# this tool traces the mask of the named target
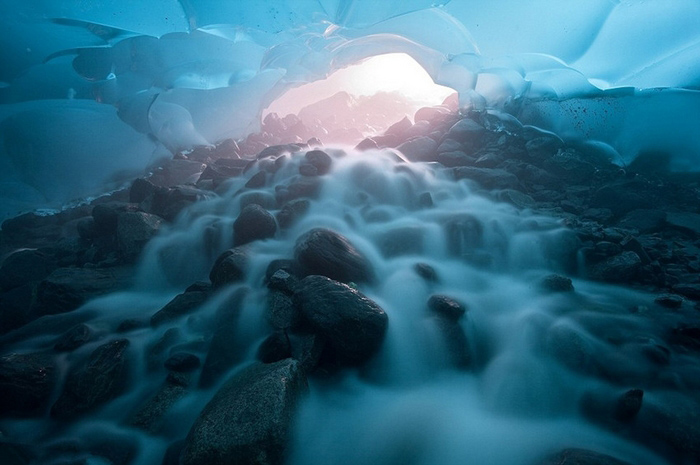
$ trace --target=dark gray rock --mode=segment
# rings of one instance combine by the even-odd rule
[[[396,149],[402,153],[408,161],[417,162],[424,162],[435,161],[437,145],[437,141],[425,136],[417,136],[399,145]]]
[[[51,273],[48,277],[39,283],[37,290],[37,304],[34,310],[37,315],[57,314],[71,311],[81,306],[89,300],[118,290],[125,287],[130,283],[131,277],[130,269],[122,268],[95,269],[81,268],[59,268]]]
[[[52,357],[44,354],[13,354],[0,356],[0,416],[26,416],[42,414],[44,409],[48,407],[48,403],[56,383],[56,367]]]
[[[636,278],[642,266],[642,262],[639,256],[635,252],[627,251],[606,259],[588,268],[588,276],[592,279],[609,282],[618,282],[623,283],[628,282]]]
[[[322,275],[343,282],[367,282],[374,280],[374,272],[370,263],[352,244],[348,239],[336,232],[328,229],[317,228],[309,231],[303,235],[297,240],[294,253],[304,275]]]
[[[395,135],[400,137],[404,135],[406,131],[410,130],[413,125],[408,117],[404,117],[403,119],[393,124],[385,131],[385,135]]]
[[[102,236],[113,235],[117,233],[118,217],[121,213],[128,212],[134,212],[138,211],[138,207],[134,204],[123,202],[108,202],[96,205],[93,209],[92,214],[94,221],[95,235]]]
[[[67,377],[63,392],[53,406],[51,410],[51,417],[62,419],[70,419],[101,406],[120,395],[126,387],[127,383],[128,365],[126,350],[129,345],[128,339],[118,339],[102,345],[93,351],[85,365],[70,372]]]
[[[624,423],[632,421],[641,410],[643,401],[644,391],[640,389],[632,389],[627,391],[617,400],[616,407],[614,414],[616,420]]]
[[[136,259],[150,239],[156,235],[164,222],[164,220],[158,216],[142,212],[123,212],[118,215],[116,232],[119,251],[127,261],[132,261]]]
[[[290,295],[281,291],[272,290],[268,297],[267,320],[273,328],[282,330],[294,328],[298,325],[299,317],[299,312]]]
[[[453,139],[465,144],[472,146],[476,146],[480,144],[486,132],[485,127],[473,120],[468,118],[463,118],[454,124],[448,131],[445,137],[447,139]]]
[[[305,373],[311,373],[319,364],[325,348],[326,342],[325,338],[317,334],[301,332],[289,334],[289,338],[291,346],[292,358],[298,361]]]
[[[298,282],[298,278],[287,271],[283,269],[279,269],[273,273],[268,280],[268,287],[272,290],[276,290],[281,291],[288,294],[293,294],[294,291]]]
[[[362,364],[375,355],[382,345],[388,326],[388,317],[381,307],[351,287],[323,276],[314,275],[304,278],[300,283],[295,297],[302,316],[312,329],[326,339],[330,358],[342,364],[355,365]]]
[[[631,465],[629,463],[604,454],[584,449],[578,449],[572,448],[563,450],[556,454],[538,463],[538,465]]]
[[[32,314],[31,310],[35,302],[37,284],[29,283],[0,293],[0,325],[0,334],[4,334],[21,327],[29,323],[37,317]]]
[[[323,175],[327,174],[330,170],[332,164],[332,160],[330,156],[325,152],[321,150],[313,150],[307,152],[304,157],[306,162],[315,168],[317,175]]]
[[[266,182],[267,177],[267,173],[264,171],[260,171],[254,175],[246,182],[245,187],[248,188],[255,189],[264,187]]]
[[[666,215],[666,222],[668,226],[699,236],[700,234],[700,214],[685,212],[673,212]]]
[[[150,322],[151,326],[157,326],[163,323],[168,322],[192,312],[205,302],[209,296],[209,292],[195,291],[190,291],[178,295],[169,302],[151,317]]]
[[[694,301],[700,300],[700,284],[694,283],[681,283],[673,286],[672,291]]]
[[[154,193],[156,189],[156,186],[148,180],[141,178],[137,178],[132,184],[129,191],[129,201],[132,203],[139,204]]]
[[[423,263],[416,263],[413,267],[414,271],[422,278],[428,282],[434,283],[438,282],[438,278],[437,273],[433,267],[427,264]]]
[[[475,182],[488,189],[519,189],[519,182],[516,176],[502,169],[482,168],[466,166],[453,168],[453,175],[455,180],[467,179]]]
[[[32,282],[39,282],[45,278],[58,267],[56,261],[49,255],[38,250],[28,249],[23,249],[15,252],[8,256],[2,263],[0,270],[0,289],[4,291],[16,288]]]
[[[274,216],[257,204],[250,204],[244,208],[233,224],[234,234],[234,245],[240,246],[253,241],[265,239],[273,237],[277,229],[277,225]]]
[[[261,344],[257,353],[257,359],[264,363],[273,363],[292,357],[292,350],[290,340],[285,331],[278,330],[269,335]]]
[[[551,173],[564,179],[565,180],[575,184],[589,183],[596,171],[596,167],[587,161],[585,157],[577,151],[570,149],[565,150],[559,150],[556,154],[549,158],[543,163],[543,167]]]
[[[676,294],[663,294],[655,298],[654,302],[663,307],[673,309],[677,309],[681,307],[685,299],[681,296]]]
[[[54,349],[60,352],[72,351],[90,341],[93,337],[94,333],[90,327],[84,324],[80,324],[75,326],[66,332],[57,339],[54,345]]]
[[[245,278],[246,271],[249,265],[249,256],[248,249],[244,247],[237,247],[225,251],[217,258],[210,272],[210,279],[214,288],[220,287],[224,285],[241,281]]]
[[[665,211],[650,209],[637,209],[629,212],[618,222],[618,227],[635,230],[641,233],[651,233],[656,232],[662,229],[667,215]]]
[[[550,292],[570,292],[574,291],[574,287],[570,278],[556,274],[551,274],[542,278],[539,282],[539,287],[544,290]]]
[[[436,314],[449,320],[456,321],[462,317],[466,312],[466,307],[458,301],[450,297],[443,295],[432,295],[428,300],[427,305],[430,310]]]
[[[563,144],[559,138],[543,136],[531,139],[526,142],[525,147],[528,156],[534,160],[542,161],[554,155],[562,148]]]
[[[280,229],[286,229],[292,226],[301,217],[307,212],[310,206],[310,201],[306,199],[300,199],[286,203],[277,214],[277,219]]]
[[[170,356],[164,363],[165,368],[171,371],[184,373],[196,370],[200,365],[200,358],[193,354],[184,352],[179,352]]]
[[[165,426],[163,423],[165,415],[175,403],[187,394],[189,385],[189,380],[187,376],[182,374],[169,373],[164,384],[160,388],[155,395],[143,403],[133,415],[130,421],[131,425],[151,433],[159,433]]]
[[[284,462],[293,416],[308,388],[305,376],[296,361],[288,359],[271,364],[255,364],[235,374],[217,393],[202,411],[189,432],[181,458],[181,465],[280,465]]]
[[[441,152],[436,155],[435,160],[442,165],[451,168],[458,166],[469,166],[473,165],[476,160],[473,156],[467,154],[460,150],[454,150],[450,152]]]

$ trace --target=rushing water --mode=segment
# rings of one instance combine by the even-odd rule
[[[159,388],[165,377],[164,367],[149,368],[146,353],[172,327],[180,331],[169,352],[190,351],[205,359],[215,311],[238,287],[249,286],[231,342],[241,351],[240,367],[253,361],[260,342],[271,332],[265,320],[267,290],[262,282],[270,260],[291,257],[296,239],[310,228],[326,227],[345,235],[371,262],[379,278],[375,284],[359,285],[359,290],[383,307],[389,318],[389,330],[380,354],[365,367],[310,378],[310,393],[299,412],[294,430],[289,463],[297,465],[334,464],[419,465],[485,464],[528,465],[565,447],[582,447],[610,454],[633,463],[661,464],[666,462],[640,445],[591,422],[581,412],[581,401],[588,393],[607,390],[618,393],[646,382],[653,363],[635,351],[633,343],[660,338],[647,315],[629,310],[651,303],[650,296],[574,279],[575,292],[558,293],[544,290],[539,283],[546,274],[576,272],[576,256],[571,254],[572,233],[554,219],[493,200],[465,181],[456,182],[436,165],[400,163],[392,153],[327,151],[335,157],[331,173],[322,177],[322,187],[304,217],[272,239],[251,243],[252,261],[246,282],[223,290],[193,314],[156,328],[143,328],[115,336],[116,325],[128,318],[147,318],[194,281],[205,280],[216,256],[232,245],[232,223],[252,194],[262,204],[274,203],[275,188],[298,175],[299,156],[286,162],[263,189],[252,191],[243,187],[257,167],[219,189],[220,197],[195,204],[149,244],[141,260],[134,288],[94,300],[78,311],[102,338],[60,358],[63,371],[111,338],[129,337],[131,364],[128,392],[68,427],[48,419],[5,421],[2,427],[13,436],[22,435],[29,442],[45,444],[75,437],[123,436],[124,442],[137,445],[136,464],[159,464],[169,443],[185,437],[192,421],[218,388],[198,389],[194,381],[187,395],[170,409],[158,434],[150,435],[127,425],[136,408]],[[455,368],[436,319],[425,305],[431,294],[444,294],[463,302],[469,311],[459,322],[468,342],[469,369]],[[55,336],[26,340],[18,349],[28,351],[52,347]],[[429,282],[415,272],[417,262],[433,267],[438,280]],[[100,458],[90,457],[91,463],[103,463]],[[428,191],[433,205],[424,203]]]

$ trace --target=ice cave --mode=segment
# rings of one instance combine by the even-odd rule
[[[0,465],[700,465],[700,2],[693,0],[201,0],[117,1],[0,0]]]

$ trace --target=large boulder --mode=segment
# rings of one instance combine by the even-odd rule
[[[250,259],[247,248],[242,247],[237,247],[225,251],[217,258],[210,272],[209,276],[213,286],[218,287],[228,284],[241,281],[245,278]]]
[[[130,270],[121,268],[96,269],[82,268],[58,268],[45,279],[39,283],[36,296],[37,302],[35,310],[37,316],[67,312],[76,309],[91,299],[117,290],[127,286],[130,281]]]
[[[203,410],[192,427],[187,437],[180,463],[186,465],[273,465],[283,463],[293,417],[301,399],[308,389],[305,375],[295,360],[288,359],[270,364],[255,364],[235,374],[216,394]]]
[[[178,295],[151,317],[150,321],[151,325],[156,326],[162,323],[170,321],[190,313],[206,301],[210,294],[205,291],[190,291]]]
[[[255,204],[250,204],[245,207],[233,224],[234,234],[234,244],[240,246],[256,240],[266,239],[274,236],[277,229],[277,225],[273,215],[259,205]]]
[[[365,282],[372,281],[375,276],[371,265],[364,255],[356,249],[350,241],[339,233],[328,229],[317,228],[309,231],[298,239],[295,248],[295,257],[302,269],[304,275],[322,275],[343,282]]]
[[[626,251],[611,257],[589,267],[588,273],[590,278],[601,281],[614,282],[627,282],[637,277],[642,266],[642,261],[637,253],[630,251]]]
[[[424,162],[435,161],[436,152],[438,145],[436,141],[426,136],[417,136],[399,145],[397,148],[407,159],[413,162]]]
[[[121,394],[127,385],[128,362],[126,350],[130,342],[126,339],[119,339],[103,344],[93,351],[85,365],[72,371],[68,374],[63,392],[51,409],[51,415],[56,418],[65,419],[70,419],[101,406]]]
[[[132,261],[136,259],[150,239],[156,235],[164,221],[162,218],[152,214],[141,212],[124,212],[119,214],[116,229],[118,246],[121,253],[125,260]]]
[[[311,275],[300,281],[295,298],[303,318],[314,332],[324,337],[327,341],[327,354],[329,358],[341,364],[350,365],[358,365],[365,362],[378,352],[384,339],[388,325],[388,318],[384,310],[373,301],[351,287],[323,276]]]
[[[40,354],[9,354],[0,357],[0,416],[22,416],[40,413],[47,406],[56,381],[56,368],[51,356]]]

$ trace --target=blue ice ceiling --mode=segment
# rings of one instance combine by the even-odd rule
[[[529,124],[535,124],[571,139],[591,140],[628,162],[641,150],[665,150],[674,153],[674,169],[695,169],[700,143],[700,3],[696,0],[532,0],[456,0],[439,2],[422,0],[162,0],[146,2],[33,0],[0,2],[0,43],[3,55],[0,70],[0,194],[4,216],[29,208],[54,206],[102,190],[111,182],[141,173],[159,157],[193,146],[246,135],[259,127],[261,110],[292,86],[323,78],[334,70],[382,53],[405,52],[421,64],[437,83],[457,89],[463,107],[504,109]]]

